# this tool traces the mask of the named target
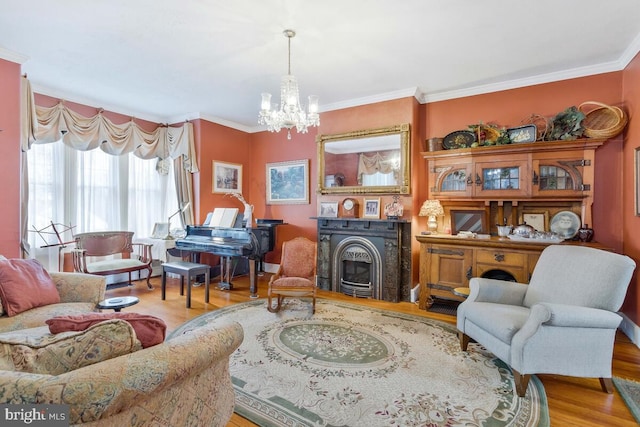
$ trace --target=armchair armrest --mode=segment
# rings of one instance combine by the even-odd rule
[[[152,261],[152,249],[153,245],[145,243],[132,243],[133,252],[138,258],[142,262],[149,265]]]
[[[106,278],[102,276],[73,272],[75,273],[65,272],[51,272],[50,274],[58,290],[60,296],[61,302],[88,302],[96,304],[104,298],[106,287]]]
[[[512,348],[522,348],[526,342],[534,336],[542,325],[548,326],[574,328],[615,329],[619,326],[622,318],[616,313],[605,310],[587,307],[562,304],[544,303],[539,303],[531,307],[529,318],[518,332],[513,336],[512,343]]]
[[[469,284],[470,290],[470,294],[466,301],[485,302],[521,306],[524,300],[528,285],[520,283],[510,282],[501,280],[475,277],[471,279]]]

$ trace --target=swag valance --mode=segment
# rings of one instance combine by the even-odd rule
[[[193,125],[187,122],[178,127],[160,126],[150,132],[143,130],[132,120],[123,124],[114,124],[100,112],[92,117],[85,117],[71,110],[61,102],[52,107],[35,106],[29,83],[23,80],[23,92],[26,114],[32,117],[25,117],[25,134],[22,139],[22,151],[28,151],[32,144],[50,143],[60,140],[65,144],[77,150],[86,151],[98,148],[109,154],[118,155],[131,153],[141,159],[168,158],[177,159],[182,156],[184,167],[191,173],[198,172],[193,133]]]
[[[398,154],[394,151],[384,153],[376,152],[369,155],[363,153],[359,155],[358,176],[374,174],[378,172],[385,174],[393,172],[397,174],[399,167],[399,159]]]

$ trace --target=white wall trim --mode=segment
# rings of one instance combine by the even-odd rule
[[[14,52],[4,48],[0,47],[0,59],[2,59],[19,64],[22,64],[28,61],[29,57],[25,55]]]
[[[624,317],[619,327],[620,330],[627,335],[632,342],[638,347],[640,348],[640,326],[635,324],[623,313],[617,313]]]

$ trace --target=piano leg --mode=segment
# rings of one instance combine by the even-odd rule
[[[250,279],[250,298],[255,299],[253,298],[258,298],[257,289],[257,276],[256,272],[257,268],[256,269],[259,260],[250,258],[248,260],[249,265]]]
[[[233,284],[231,283],[231,279],[232,261],[230,256],[221,256],[220,261],[221,267],[220,278],[219,289],[224,290],[229,290],[233,289]]]

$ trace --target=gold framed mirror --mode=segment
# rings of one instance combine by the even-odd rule
[[[321,194],[410,194],[410,125],[407,123],[388,127],[356,131],[346,133],[329,135],[318,135],[316,139],[318,152],[318,183],[317,192]]]

